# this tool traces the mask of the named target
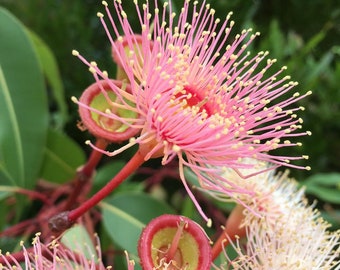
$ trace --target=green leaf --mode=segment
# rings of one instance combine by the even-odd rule
[[[137,255],[137,244],[142,230],[146,225],[149,222],[154,218],[165,213],[174,213],[173,209],[163,202],[155,199],[145,194],[135,193],[126,193],[124,194],[120,194],[109,199],[104,202],[100,203],[102,209],[104,226],[110,236],[119,246],[133,255]]]
[[[7,183],[25,188],[32,188],[36,182],[42,161],[44,145],[45,145],[48,120],[47,100],[43,76],[38,63],[36,55],[30,40],[22,24],[7,11],[2,8],[0,8],[0,97],[0,157],[1,183]]]
[[[283,56],[284,47],[285,42],[285,38],[280,28],[279,23],[278,21],[274,19],[274,20],[271,21],[270,26],[270,30],[268,40],[271,46],[271,57],[280,58],[280,60]]]
[[[15,188],[13,186],[9,186],[1,185],[0,188],[0,201],[7,198],[12,195],[15,191]]]
[[[97,259],[97,254],[96,249],[91,240],[90,236],[84,227],[85,226],[79,225],[74,225],[74,226],[65,232],[62,237],[61,242],[66,246],[73,251],[77,252],[75,253],[83,254],[87,259],[91,260],[93,255],[94,257],[95,255]]]
[[[322,30],[320,31],[309,39],[306,45],[304,46],[302,51],[301,52],[301,57],[303,57],[306,55],[311,53],[311,51],[315,49],[319,44],[319,43],[325,39],[327,32],[326,30]]]
[[[306,193],[312,194],[325,201],[331,203],[340,204],[340,173],[332,173],[324,174],[320,174],[316,174],[311,176],[301,183],[302,185],[306,186]]]
[[[63,183],[70,180],[74,177],[76,173],[76,169],[85,162],[86,158],[84,153],[81,147],[70,138],[63,134],[56,132],[58,131],[49,130],[48,134],[46,147],[45,150],[44,161],[42,165],[42,169],[40,174],[43,179],[54,182],[59,183]]]
[[[67,108],[65,99],[64,90],[57,62],[53,53],[44,41],[32,31],[28,30],[28,33],[35,47],[40,65],[52,90],[52,93],[59,109],[59,114],[56,120],[57,124],[57,128],[62,128],[64,124],[67,119]]]
[[[337,190],[331,187],[313,186],[309,186],[306,190],[307,193],[312,194],[316,196],[326,202],[338,204],[340,204],[340,190]]]

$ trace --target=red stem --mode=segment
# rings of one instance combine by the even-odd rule
[[[95,169],[101,158],[103,154],[103,153],[100,152],[95,150],[92,150],[91,154],[86,164],[81,168],[80,173],[85,175],[88,177],[90,177]],[[95,146],[100,149],[104,149],[107,147],[108,143],[108,141],[104,139],[98,138],[96,142]]]
[[[215,242],[212,249],[212,259],[213,261],[218,257],[222,250],[222,248],[226,247],[229,243],[229,240],[233,241],[237,238],[235,236],[242,237],[246,235],[246,230],[244,226],[242,228],[241,225],[244,217],[243,213],[244,207],[240,205],[236,205],[236,206],[231,213],[226,222],[224,230],[219,237]],[[225,236],[228,235],[229,239]]]
[[[19,232],[23,231],[28,228],[30,228],[30,227],[38,222],[35,217],[31,219],[25,220],[12,226],[5,229],[4,231],[0,232],[0,237],[5,236],[9,237],[18,235],[19,233]]]
[[[26,195],[31,198],[34,199],[38,199],[45,203],[46,204],[51,205],[51,202],[50,202],[48,197],[46,196],[45,195],[33,190],[28,190],[21,188],[17,187],[19,188],[15,188],[15,192],[18,193]]]
[[[68,210],[75,206],[74,205],[77,200],[77,199],[81,193],[81,191],[89,181],[103,154],[103,153],[93,149],[88,160],[84,166],[80,167],[78,171],[73,189],[73,191],[69,196],[69,198],[66,204],[64,210]],[[107,147],[108,143],[108,141],[104,139],[100,138],[98,138],[95,144],[96,147],[103,150]]]
[[[76,209],[72,210],[68,213],[68,218],[69,222],[74,222],[87,211],[93,207],[106,197],[120,184],[132,173],[143,164],[144,160],[144,156],[138,151],[128,162],[118,174],[111,180],[100,190],[89,199],[83,203]]]

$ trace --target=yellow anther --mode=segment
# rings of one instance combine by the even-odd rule
[[[180,152],[181,148],[177,145],[173,145],[172,150],[177,153]]]
[[[79,56],[79,52],[76,50],[72,50],[72,55],[77,56]]]
[[[77,103],[78,103],[78,99],[74,96],[71,97],[72,102]]]

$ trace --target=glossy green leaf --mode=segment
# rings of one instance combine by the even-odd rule
[[[12,186],[0,185],[0,201],[10,196],[15,192],[15,188]]]
[[[338,204],[340,204],[340,191],[339,189],[335,189],[331,187],[313,186],[309,186],[306,190],[306,192],[312,194],[326,202]]]
[[[38,59],[42,69],[52,91],[51,92],[53,95],[59,110],[58,114],[55,118],[57,128],[61,128],[64,124],[67,119],[67,108],[65,99],[64,90],[59,70],[57,62],[53,53],[44,41],[32,31],[27,31],[32,41],[34,46],[37,53]]]
[[[45,91],[43,75],[38,63],[36,54],[29,38],[22,24],[7,11],[0,8],[0,97],[0,164],[1,176],[6,176],[0,179],[1,183],[9,183],[12,185],[28,188],[33,187],[36,182],[42,161],[44,145],[45,145],[48,120],[47,100]]]
[[[316,174],[311,176],[301,183],[302,185],[306,186],[306,192],[312,194],[321,199],[327,202],[338,204],[340,204],[340,173],[332,173],[324,174]]]
[[[302,184],[307,186],[307,189],[309,185],[316,185],[331,186],[335,185],[339,187],[337,188],[340,188],[340,173],[318,173],[320,174],[316,174],[309,177],[304,181],[303,180]]]
[[[76,173],[76,169],[80,166],[85,163],[85,155],[81,147],[70,138],[65,135],[53,130],[49,130],[48,134],[46,147],[45,150],[44,161],[42,165],[41,178],[50,181],[58,183],[62,183],[70,180],[74,177]]]
[[[89,234],[84,227],[85,226],[79,225],[74,225],[74,226],[65,232],[62,237],[61,242],[71,250],[76,252],[77,253],[82,254],[87,258],[92,260],[92,256],[96,256],[97,254],[96,249],[91,240],[91,238]]]
[[[270,44],[271,52],[271,57],[282,57],[282,53],[284,50],[285,38],[282,33],[280,28],[279,23],[277,20],[273,20],[270,24],[270,28],[268,40]]]
[[[141,231],[150,220],[164,213],[174,213],[173,209],[162,201],[159,201],[145,194],[135,193],[127,193],[125,194],[120,194],[111,198],[100,204],[103,214],[103,220],[104,226],[110,236],[122,249],[127,250],[130,254],[135,255],[137,254],[137,245]]]

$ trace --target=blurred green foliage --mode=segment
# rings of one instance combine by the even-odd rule
[[[329,211],[323,215],[334,223],[339,223],[340,212],[333,209],[339,205],[340,191],[340,167],[340,34],[340,4],[333,0],[293,0],[285,1],[263,0],[210,0],[211,5],[216,9],[216,17],[224,18],[230,10],[234,12],[233,19],[236,23],[234,32],[251,27],[256,31],[260,31],[261,35],[252,46],[253,51],[270,51],[270,57],[278,60],[277,66],[288,66],[287,74],[300,84],[295,90],[304,93],[312,89],[313,95],[301,101],[300,105],[306,108],[300,115],[304,121],[304,129],[311,131],[313,136],[302,138],[303,146],[299,148],[289,149],[289,155],[309,155],[311,159],[302,161],[304,166],[311,165],[312,171],[292,170],[292,175],[301,181],[312,198],[316,197],[323,206],[327,206]],[[77,108],[70,100],[71,95],[79,97],[83,90],[94,81],[82,63],[71,55],[71,50],[76,49],[89,59],[97,61],[104,70],[115,73],[115,67],[111,60],[110,45],[95,13],[103,9],[99,0],[30,0],[22,1],[0,0],[0,6],[9,10],[29,29],[37,35],[30,34],[39,50],[40,60],[48,86],[48,94],[51,126],[55,130],[48,130],[44,152],[44,169],[40,173],[44,179],[59,182],[53,178],[65,180],[48,168],[52,167],[70,178],[77,166],[83,162],[84,154],[76,143],[80,144],[90,136],[80,131],[75,124],[79,118]],[[118,205],[126,201],[133,201],[145,195],[140,194],[145,186],[129,182],[121,187],[121,193],[132,192],[115,199],[111,198],[100,206],[104,210],[104,225],[109,233],[110,219],[119,217],[123,220],[127,216],[107,205],[113,201]],[[108,165],[99,170],[93,190],[98,190],[103,184],[125,162],[119,160],[112,168]],[[181,211],[189,216],[194,209],[191,201],[184,201]],[[149,197],[143,198],[138,206],[142,208],[154,203]],[[9,196],[9,190],[0,189],[0,200]],[[126,14],[133,9],[132,0],[126,0]],[[183,1],[173,0],[174,10],[182,5]],[[126,160],[131,156],[128,150],[122,155]],[[67,149],[75,149],[72,156],[67,155]],[[135,206],[125,203],[131,211]],[[137,28],[137,18],[131,18]],[[7,212],[11,209],[3,209],[0,203],[0,209]],[[63,98],[59,93],[65,93]],[[288,150],[282,150],[284,155]],[[62,85],[58,82],[61,77]],[[59,78],[54,81],[50,78]]]

